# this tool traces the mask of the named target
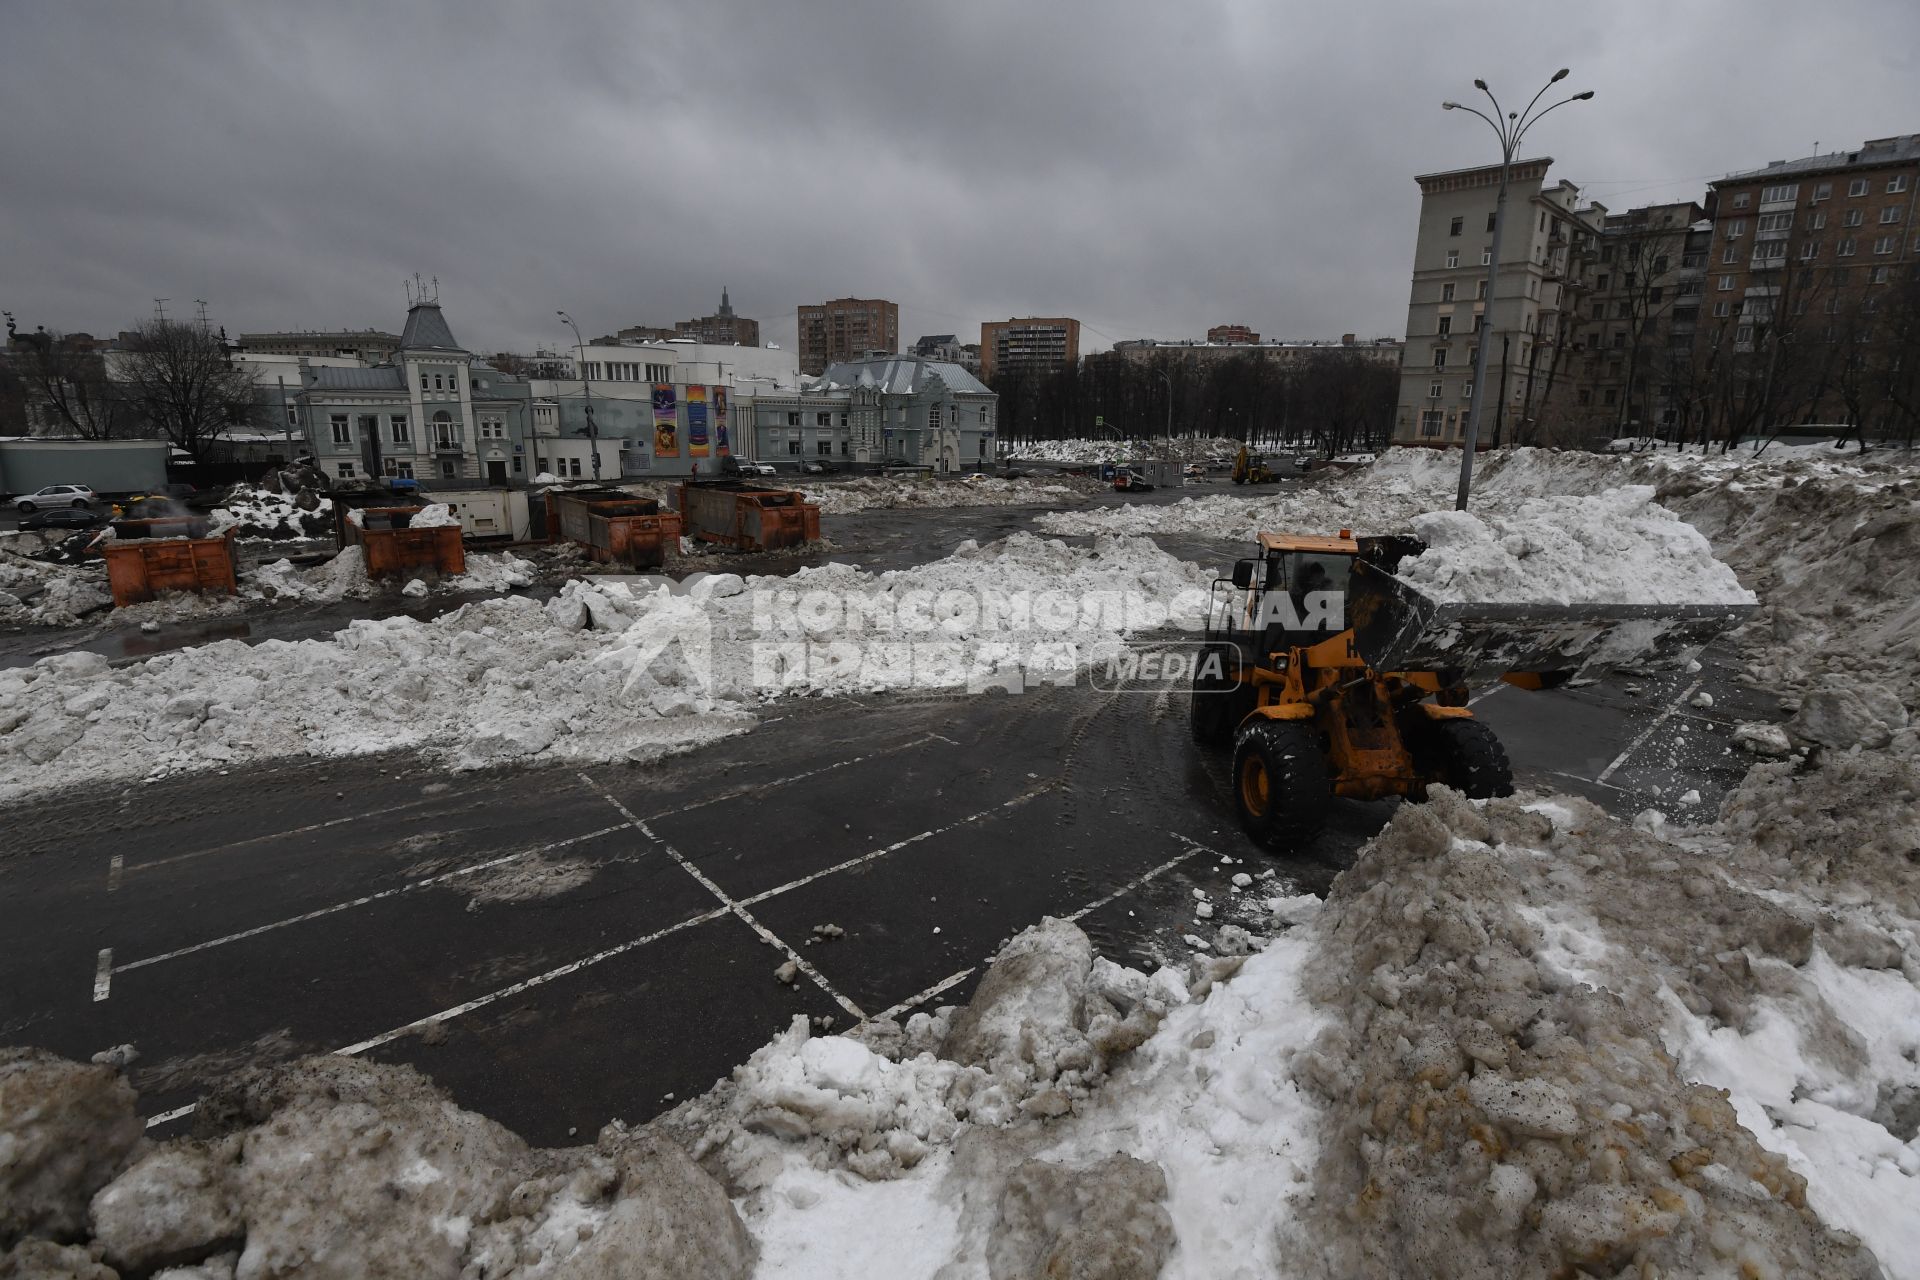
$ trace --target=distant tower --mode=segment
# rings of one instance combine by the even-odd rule
[[[727,288],[723,286],[722,299],[717,313],[719,317],[731,318],[733,314]]]

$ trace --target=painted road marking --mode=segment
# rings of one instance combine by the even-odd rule
[[[856,1019],[864,1019],[865,1015],[856,1004],[835,989],[815,967],[763,924],[739,902],[729,896],[671,844],[653,832],[646,822],[637,818],[623,803],[582,773],[582,781],[600,791],[604,798],[647,838],[655,843],[765,942],[781,950],[795,966],[826,994]]]
[[[1125,883],[1117,889],[1063,919],[1075,923],[1088,914],[1137,889],[1165,872],[1202,853],[1218,854],[1214,851],[1177,833],[1168,832],[1175,838],[1190,846],[1186,851]]]
[[[1470,707],[1500,691],[1504,688],[1510,687],[1503,681],[1496,681],[1469,699],[1466,705]]]
[[[764,783],[715,794],[687,804],[648,815],[647,821],[656,821],[690,812],[716,803],[758,794],[795,783],[839,769],[908,750],[936,739],[949,742],[953,740],[929,733],[894,746],[852,757]]]
[[[805,886],[825,877],[871,862],[899,850],[935,837],[980,820],[1000,814],[1004,810],[1020,805],[1052,789],[1054,782],[1048,782],[1001,803],[938,828],[927,830],[872,851],[743,899],[741,904],[750,906]]]
[[[279,920],[117,966],[113,971],[120,973],[160,963],[386,899],[531,856],[560,849],[627,829],[632,824],[623,822],[588,833],[544,845],[526,849]]]
[[[97,955],[92,997],[94,1002],[100,1002],[109,998],[113,971],[112,960],[112,948],[102,948]]]
[[[726,907],[718,907],[639,938],[633,939],[380,1034],[333,1051],[333,1056],[355,1056],[400,1038],[535,988],[651,943],[683,930],[728,914]],[[196,1102],[150,1117],[144,1125],[149,1130],[191,1114],[198,1108]]]
[[[442,794],[409,801],[383,808],[315,823],[283,831],[260,835],[220,845],[135,863],[127,870],[139,872],[217,853],[225,852],[268,841],[284,839],[345,824],[360,822],[423,806],[447,798]]]
[[[1617,770],[1698,690],[1703,681],[1704,677],[1689,685],[1618,755],[1592,780],[1603,784]]]
[[[903,1013],[941,994],[964,980],[976,971],[976,967],[969,967],[945,978],[936,984],[879,1014],[874,1015],[873,1021],[894,1019]]]

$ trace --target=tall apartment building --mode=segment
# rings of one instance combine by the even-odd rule
[[[1555,394],[1571,342],[1568,321],[1586,292],[1589,267],[1600,238],[1600,206],[1577,210],[1578,188],[1566,181],[1547,186],[1551,157],[1517,161],[1511,168],[1506,222],[1493,299],[1484,297],[1501,166],[1473,168],[1418,176],[1422,197],[1394,435],[1396,443],[1440,445],[1462,442],[1468,417],[1478,342],[1490,342],[1480,443],[1532,437]]]
[[[1260,335],[1244,325],[1238,324],[1212,326],[1206,332],[1206,341],[1210,343],[1246,345],[1260,343]]]
[[[1880,348],[1899,339],[1882,330],[1882,304],[1891,289],[1920,268],[1920,133],[1872,140],[1853,150],[1773,163],[1708,184],[1714,219],[1695,360],[1700,395],[1721,404],[1751,396],[1753,430],[1793,421],[1841,422],[1873,408],[1848,403],[1848,384],[1863,362],[1902,358],[1898,352]],[[1755,387],[1764,378],[1764,400]]]
[[[1634,434],[1674,423],[1678,418],[1702,302],[1712,229],[1703,205],[1687,200],[1605,215],[1591,279],[1592,290],[1571,319],[1574,415],[1593,438]]]
[[[713,345],[760,346],[760,327],[757,320],[736,316],[731,306],[727,289],[723,287],[722,297],[716,314],[679,322],[675,325],[675,336]]]
[[[843,298],[816,305],[801,305],[798,309],[798,342],[801,373],[816,375],[823,373],[830,364],[853,360],[872,352],[898,353],[899,345],[898,304],[880,299]]]
[[[1078,361],[1080,325],[1077,320],[1065,317],[1029,317],[982,323],[980,343],[981,377],[989,380],[999,372],[1049,374]]]

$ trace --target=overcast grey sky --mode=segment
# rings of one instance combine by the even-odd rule
[[[1080,317],[1089,347],[1132,336],[1198,337],[1210,323],[1242,322],[1271,337],[1402,332],[1420,173],[1497,160],[1491,130],[1437,105],[1483,76],[1514,107],[1562,64],[1598,98],[1553,113],[1527,145],[1612,208],[1699,195],[1707,177],[1920,128],[1920,7],[1910,0],[1540,3],[1080,3],[1034,0],[502,4],[469,0],[97,4],[0,0],[0,304],[23,324],[110,333],[149,315],[156,295],[181,315],[200,297],[226,329],[401,326],[408,274],[436,275],[454,333],[476,351],[569,343],[553,312],[567,307],[592,334],[709,313],[723,284],[771,342],[792,343],[797,304],[854,294],[898,301],[904,341],[1018,314]]]

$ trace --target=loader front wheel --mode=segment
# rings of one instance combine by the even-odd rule
[[[1472,799],[1485,799],[1511,795],[1514,791],[1510,764],[1502,745],[1491,729],[1478,720],[1453,718],[1431,722],[1426,736],[1424,770],[1428,781],[1442,783],[1455,789]]]
[[[1233,743],[1236,725],[1253,706],[1250,687],[1243,687],[1233,675],[1232,650],[1224,646],[1212,646],[1200,651],[1191,683],[1189,699],[1189,726],[1193,741],[1205,749],[1224,749]]]
[[[1241,729],[1236,738],[1233,768],[1236,807],[1243,827],[1258,843],[1277,852],[1296,852],[1311,844],[1322,828],[1332,796],[1327,763],[1316,732],[1305,724],[1259,719]]]

